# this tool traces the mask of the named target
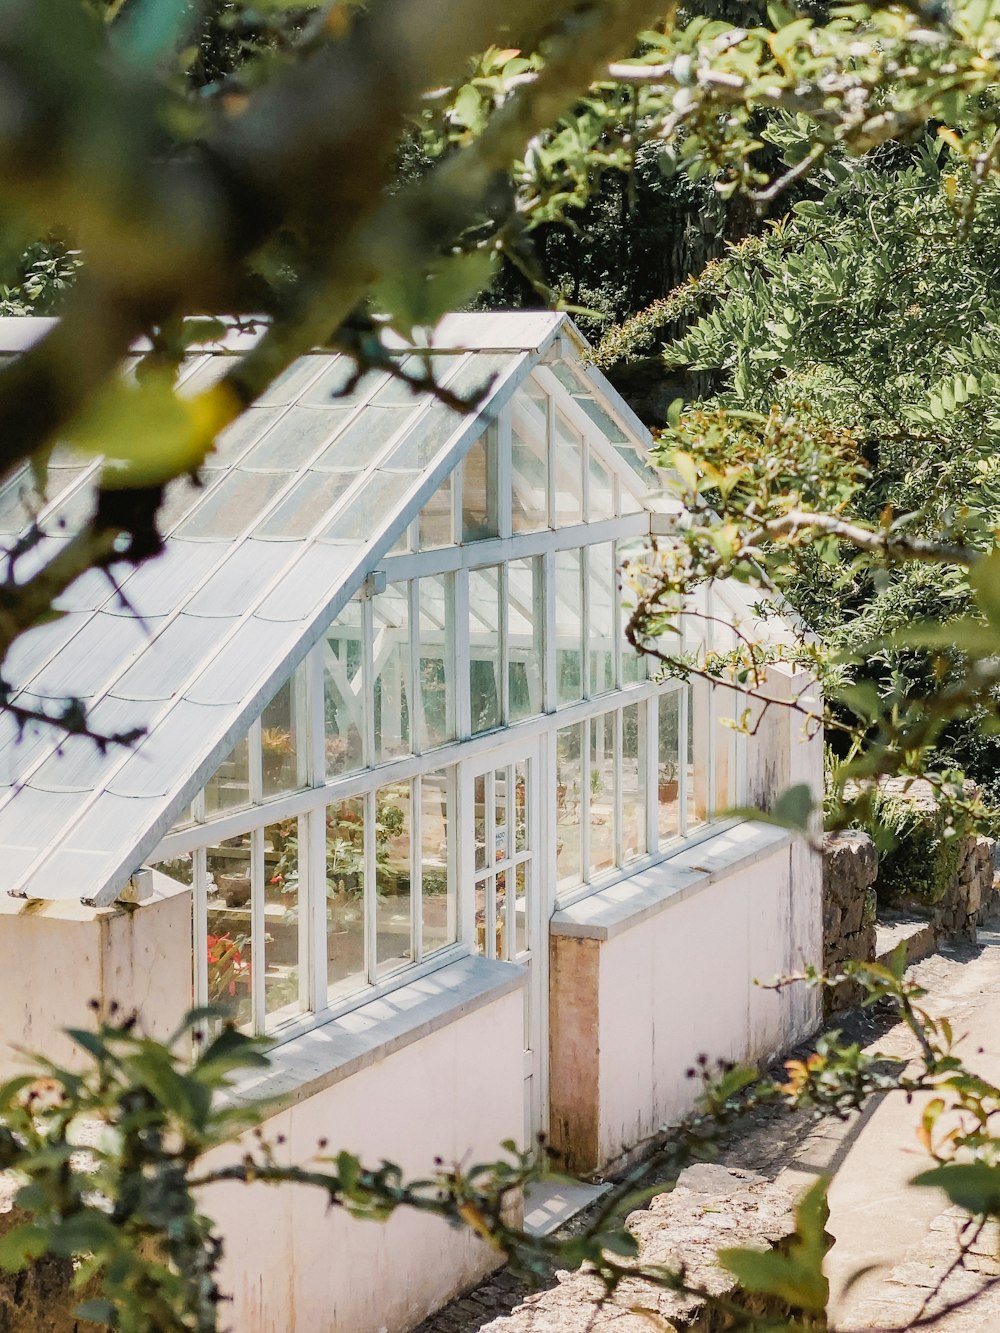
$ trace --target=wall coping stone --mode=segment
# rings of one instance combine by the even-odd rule
[[[270,1051],[268,1067],[242,1079],[229,1090],[225,1099],[238,1105],[267,1100],[266,1114],[274,1114],[309,1098],[427,1036],[523,987],[528,972],[519,965],[470,956],[452,962],[389,993],[315,1027]]]
[[[554,914],[550,924],[551,934],[606,941],[636,926],[670,906],[690,898],[716,882],[750,866],[791,844],[795,835],[786,829],[757,821],[745,821],[682,851],[669,859],[592,893]]]

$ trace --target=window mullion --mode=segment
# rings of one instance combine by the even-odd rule
[[[498,633],[499,647],[498,656],[500,677],[498,684],[500,708],[501,726],[507,726],[509,722],[509,644],[508,639],[509,617],[509,588],[508,565],[504,563],[498,567],[498,592],[499,596],[498,617]]]
[[[408,655],[408,677],[410,748],[415,753],[422,752],[424,735],[423,716],[423,701],[420,686],[420,657],[421,651],[419,597],[419,580],[413,579],[407,583],[408,595],[408,616],[410,647]]]
[[[679,701],[678,728],[678,794],[679,808],[678,831],[681,838],[687,835],[689,800],[688,794],[689,776],[688,758],[691,753],[689,738],[689,729],[691,725],[690,706],[692,695],[691,686],[687,685],[682,689]]]
[[[261,803],[263,792],[263,778],[261,728],[261,720],[259,716],[250,727],[248,738],[248,774],[251,803],[255,805]]]
[[[362,612],[362,692],[363,714],[363,759],[365,766],[369,767],[374,763],[375,755],[374,684],[374,609],[370,596],[361,602]]]

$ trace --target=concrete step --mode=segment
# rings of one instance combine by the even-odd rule
[[[906,957],[908,965],[934,953],[937,947],[937,936],[932,924],[922,917],[901,915],[890,919],[878,921],[876,925],[876,938],[875,961],[883,965],[887,965],[896,949],[902,942],[906,942]]]

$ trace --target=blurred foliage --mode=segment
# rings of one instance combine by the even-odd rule
[[[993,644],[991,575],[967,572],[994,549],[998,511],[1000,316],[1000,189],[964,165],[944,132],[860,158],[830,158],[814,179],[814,198],[800,200],[786,218],[741,244],[668,300],[694,316],[689,330],[666,351],[667,366],[713,371],[722,383],[710,398],[673,408],[659,447],[692,518],[678,547],[664,547],[645,569],[647,599],[634,625],[642,639],[664,628],[669,597],[709,576],[731,574],[761,591],[764,610],[787,598],[811,631],[787,654],[821,676],[828,693],[828,735],[841,760],[838,783],[874,772],[929,772],[953,788],[964,771],[997,799],[997,675],[981,659]],[[640,353],[658,316],[655,308],[607,336],[597,355],[612,358]],[[772,130],[792,158],[806,128],[787,119]],[[745,683],[749,662],[735,663]]]
[[[983,1220],[1000,1215],[998,1144],[991,1127],[1000,1109],[1000,1088],[970,1072],[956,1050],[952,1024],[927,1012],[921,987],[905,977],[905,942],[887,965],[848,963],[841,974],[824,976],[814,970],[771,983],[778,986],[838,987],[848,976],[860,985],[866,1006],[879,1005],[911,1030],[919,1053],[912,1061],[890,1061],[831,1030],[820,1036],[808,1054],[789,1059],[775,1074],[700,1058],[687,1075],[700,1084],[691,1113],[644,1144],[648,1155],[613,1186],[580,1228],[537,1237],[517,1225],[515,1202],[526,1184],[555,1177],[543,1153],[524,1153],[508,1142],[499,1160],[457,1164],[439,1162],[425,1179],[406,1179],[398,1166],[385,1160],[372,1168],[321,1138],[309,1160],[289,1162],[284,1139],[266,1137],[267,1103],[247,1104],[233,1089],[249,1071],[258,1082],[268,1063],[264,1042],[223,1026],[211,1010],[193,1011],[168,1044],[144,1036],[135,1017],[116,1017],[70,1032],[78,1050],[71,1068],[33,1057],[31,1069],[0,1086],[0,1174],[14,1186],[18,1218],[0,1237],[0,1269],[16,1274],[47,1254],[73,1260],[78,1318],[125,1333],[216,1333],[225,1298],[218,1281],[225,1241],[209,1215],[214,1187],[228,1183],[308,1187],[357,1219],[381,1222],[401,1210],[423,1213],[477,1233],[525,1279],[585,1264],[611,1295],[638,1277],[662,1290],[699,1297],[722,1327],[751,1330],[763,1327],[759,1296],[769,1297],[766,1327],[791,1333],[823,1333],[828,1327],[829,1290],[822,1266],[831,1238],[826,1234],[828,1179],[818,1179],[797,1204],[795,1232],[773,1250],[726,1248],[717,1257],[739,1284],[734,1295],[703,1288],[683,1268],[645,1260],[627,1221],[690,1162],[711,1159],[752,1112],[806,1111],[843,1120],[877,1094],[921,1095],[916,1139],[935,1164],[914,1182],[939,1189],[976,1224],[959,1232],[956,1264],[980,1233]],[[963,1286],[958,1309],[973,1299]]]

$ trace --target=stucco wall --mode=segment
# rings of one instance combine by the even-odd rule
[[[376,1333],[379,1329],[401,1333],[497,1265],[494,1254],[464,1231],[454,1231],[438,1220],[403,1212],[386,1224],[359,1221],[327,1208],[322,1197],[306,1188],[223,1185],[205,1189],[204,1206],[222,1227],[227,1249],[221,1284],[234,1297],[222,1324],[245,1333]],[[303,1161],[316,1151],[317,1139],[327,1138],[331,1152],[341,1148],[358,1153],[368,1163],[394,1159],[412,1176],[431,1170],[434,1157],[467,1163],[497,1157],[502,1139],[520,1137],[522,1122],[522,997],[519,989],[442,1027],[401,1050],[268,1119],[265,1128],[268,1139],[286,1138],[278,1152],[287,1160]]]
[[[786,995],[754,985],[754,981],[800,969],[804,960],[790,938],[791,896],[791,847],[785,846],[773,855],[669,907],[654,918],[605,942],[600,949],[600,1102],[599,1147],[601,1161],[608,1162],[689,1109],[700,1085],[684,1076],[699,1056],[754,1062],[771,1059],[805,1035],[797,1026]]]
[[[25,1063],[17,1048],[42,1053],[50,1059],[73,1064],[81,1054],[63,1031],[68,1027],[86,1027],[95,1020],[90,1004],[96,1000],[104,1017],[114,1001],[126,1013],[138,1010],[143,1031],[161,1039],[173,1032],[191,1000],[191,903],[189,890],[164,882],[152,899],[137,907],[90,908],[80,903],[27,902],[0,895],[0,1077],[22,1071]]]

